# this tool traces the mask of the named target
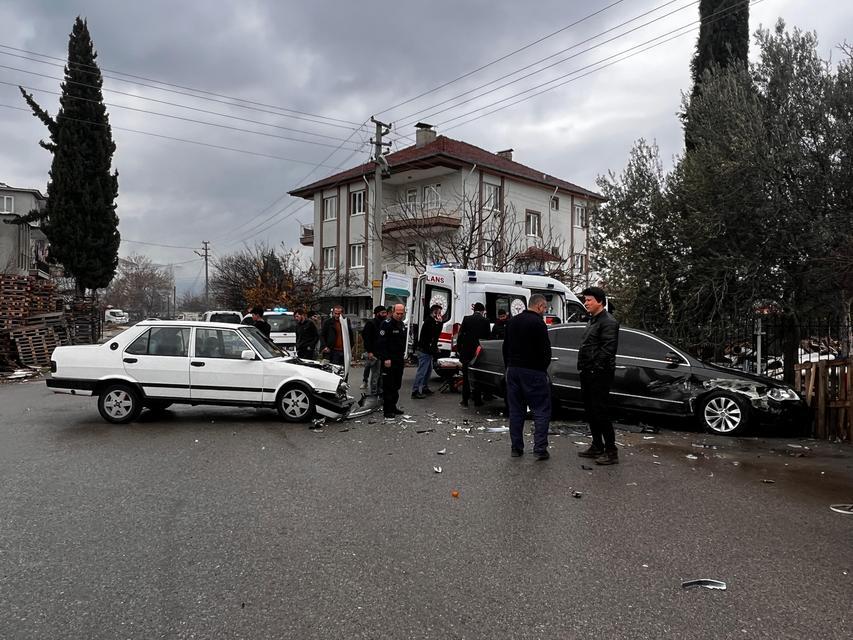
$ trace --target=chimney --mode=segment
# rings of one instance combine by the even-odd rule
[[[513,150],[512,148],[504,150],[500,151],[499,151],[495,154],[497,155],[508,160],[512,161],[513,157]]]
[[[437,135],[432,125],[420,122],[415,125],[416,130],[416,147],[420,148],[434,141]]]

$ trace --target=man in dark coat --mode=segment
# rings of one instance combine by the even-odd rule
[[[343,309],[342,305],[335,305],[332,310],[332,316],[327,319],[323,324],[320,336],[321,340],[321,353],[329,358],[332,363],[343,366],[345,361],[344,355],[343,334],[343,326],[341,320]],[[352,348],[353,340],[353,334],[351,326],[347,325],[350,348]]]
[[[509,319],[506,310],[501,309],[497,313],[497,319],[493,327],[490,335],[490,339],[504,339],[506,334],[506,326]]]
[[[472,305],[472,314],[464,317],[457,337],[456,348],[457,354],[462,365],[463,385],[461,406],[468,407],[469,398],[473,395],[475,407],[483,404],[481,391],[476,388],[472,391],[469,380],[469,365],[480,345],[480,340],[490,339],[490,325],[488,319],[484,316],[485,308],[482,303],[478,302]]]
[[[396,303],[390,316],[381,323],[377,340],[376,353],[382,363],[382,371],[383,379],[382,383],[384,415],[386,419],[392,419],[404,413],[397,405],[404,367],[404,360],[406,348],[407,332],[406,328],[402,321],[405,311],[404,305]]]
[[[364,323],[361,333],[363,341],[365,360],[365,375],[363,388],[368,390],[368,394],[374,396],[378,395],[380,387],[381,363],[376,354],[377,343],[380,327],[388,315],[385,307],[380,305],[374,308],[374,317]]]
[[[417,349],[418,365],[412,389],[411,398],[416,399],[423,399],[434,392],[427,387],[434,358],[438,352],[438,342],[443,325],[442,308],[440,304],[433,304],[430,308],[430,315],[423,320],[416,347]]]
[[[316,356],[316,347],[319,336],[316,325],[309,319],[306,313],[303,309],[297,309],[293,315],[297,323],[295,331],[296,335],[296,350],[298,358],[314,360]]]
[[[593,458],[597,464],[605,465],[618,463],[618,452],[615,442],[615,434],[607,409],[608,396],[615,372],[615,363],[618,345],[619,324],[606,309],[606,294],[600,287],[589,287],[581,293],[585,307],[590,316],[588,326],[583,336],[579,349],[577,362],[585,411],[593,439],[592,446],[578,454],[582,457]]]
[[[252,323],[265,337],[269,338],[271,331],[271,325],[264,319],[263,315],[264,311],[262,306],[254,306],[251,311]]]
[[[522,456],[524,449],[523,430],[527,406],[532,410],[534,417],[534,456],[539,460],[547,460],[550,456],[548,450],[548,433],[551,414],[551,386],[547,370],[551,362],[551,345],[543,315],[547,309],[547,300],[542,294],[533,294],[530,299],[527,309],[511,319],[507,325],[505,338],[502,346],[505,367],[506,397],[508,409],[512,457]]]

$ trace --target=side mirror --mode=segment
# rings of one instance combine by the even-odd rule
[[[256,359],[256,355],[254,351],[249,349],[241,351],[241,359],[244,360],[253,361]]]
[[[681,356],[674,352],[671,351],[666,354],[665,359],[668,362],[672,364],[682,364],[683,360]]]

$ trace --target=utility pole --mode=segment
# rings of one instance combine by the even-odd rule
[[[209,274],[208,270],[209,252],[209,241],[202,241],[203,247],[202,252],[193,251],[198,255],[204,259],[205,265],[205,302],[206,310],[210,310],[209,297]]]
[[[387,172],[389,168],[383,154],[383,147],[390,146],[390,143],[381,141],[383,137],[391,132],[391,125],[383,123],[372,117],[371,122],[375,123],[375,138],[370,141],[374,144],[374,154],[373,159],[375,163],[374,186],[374,200],[373,223],[374,233],[371,266],[371,277],[373,288],[373,301],[374,307],[380,304],[382,290],[381,290],[383,254],[382,226],[383,222],[382,207],[382,185],[383,173]]]

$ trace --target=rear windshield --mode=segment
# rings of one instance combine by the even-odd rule
[[[270,324],[271,332],[295,332],[297,323],[294,316],[289,315],[277,316],[266,316],[265,314],[264,319]]]
[[[210,315],[210,322],[222,322],[227,323],[240,324],[241,320],[240,316],[238,314],[230,313],[215,313]]]

